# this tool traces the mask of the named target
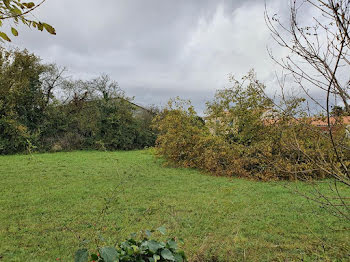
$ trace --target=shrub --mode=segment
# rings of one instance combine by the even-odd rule
[[[168,164],[197,168],[218,176],[231,176],[244,177],[262,180],[297,179],[305,179],[324,178],[332,174],[336,160],[331,142],[321,129],[312,125],[309,118],[298,115],[300,104],[303,100],[294,99],[289,102],[290,107],[285,111],[277,110],[263,92],[264,86],[256,80],[254,75],[251,71],[244,79],[243,84],[235,80],[233,88],[218,91],[213,101],[207,104],[207,115],[205,125],[200,119],[189,102],[178,99],[170,100],[167,108],[155,119],[154,124],[159,133],[156,143],[156,155],[165,157]],[[336,131],[334,135],[337,144],[341,143],[345,133]],[[344,160],[348,159],[349,152],[342,151],[340,155]]]
[[[90,254],[90,260],[89,257],[89,253],[87,249],[80,249],[75,253],[75,262],[97,261],[102,262],[124,262],[163,262],[168,261],[181,262],[186,261],[186,257],[183,251],[178,249],[178,245],[175,239],[168,239],[164,242],[151,239],[150,238],[153,231],[146,230],[142,235],[142,239],[136,239],[136,234],[132,234],[130,238],[123,242],[119,243],[115,246],[109,247],[103,247],[99,248],[97,253]],[[158,230],[163,234],[165,233],[165,229],[161,227]]]
[[[201,138],[203,133],[207,133],[208,131],[202,121],[197,116],[191,104],[186,101],[176,99],[169,101],[168,107],[156,117],[154,121],[154,126],[158,131],[158,137],[156,141],[158,154],[166,157],[170,161],[179,165],[187,167],[198,167],[197,161],[200,152],[192,149],[197,145],[198,140]]]
[[[10,118],[2,117],[0,120],[0,154],[10,154],[25,150],[26,148],[28,139],[30,139],[30,135],[26,127],[27,126],[22,125],[16,121]]]

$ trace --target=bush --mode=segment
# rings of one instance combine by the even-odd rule
[[[89,260],[89,253],[87,249],[79,249],[75,255],[75,261],[78,262],[97,261],[102,262],[124,262],[163,262],[167,261],[182,262],[186,261],[186,257],[183,251],[179,250],[177,242],[173,239],[168,239],[164,242],[150,239],[152,231],[146,230],[142,235],[142,239],[136,239],[136,234],[132,234],[130,238],[123,242],[119,243],[114,247],[103,247],[99,248],[97,253],[92,253]],[[159,228],[158,230],[163,234],[165,233],[165,228]]]
[[[30,134],[29,134],[26,126],[22,125],[14,120],[10,118],[2,117],[0,120],[0,154],[11,154],[22,151],[26,150],[27,144],[28,139],[30,139]]]
[[[154,121],[155,125],[154,126],[158,131],[158,137],[156,141],[158,154],[166,157],[170,161],[179,165],[187,167],[198,167],[198,152],[192,149],[197,145],[198,140],[202,137],[202,134],[208,132],[208,131],[203,123],[197,116],[192,106],[186,101],[176,99],[169,101],[168,108],[158,115]]]
[[[229,176],[244,177],[262,180],[273,180],[286,179],[290,180],[301,179],[309,180],[316,178],[324,178],[330,175],[337,163],[331,142],[321,129],[311,124],[310,118],[297,116],[298,108],[303,100],[293,100],[288,104],[293,105],[284,112],[273,108],[273,104],[263,93],[264,86],[257,81],[251,71],[245,79],[246,85],[235,80],[233,88],[218,91],[213,101],[207,104],[207,115],[205,124],[199,119],[189,101],[184,101],[179,99],[171,100],[165,110],[159,114],[153,123],[159,132],[156,144],[156,154],[165,158],[168,164],[186,167],[198,168],[217,176]],[[335,143],[339,144],[344,138],[345,131],[334,132]],[[348,159],[349,152],[342,151],[341,156],[344,160]],[[265,116],[269,113],[270,117]]]

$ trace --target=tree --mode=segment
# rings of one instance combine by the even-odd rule
[[[21,151],[26,147],[28,139],[38,131],[38,127],[43,119],[43,112],[45,104],[44,97],[41,87],[40,75],[46,70],[46,66],[40,63],[40,59],[34,55],[25,50],[21,51],[16,50],[12,51],[1,50],[0,55],[0,152],[11,153]]]
[[[37,8],[43,4],[47,0],[42,0],[38,5],[33,2],[23,2],[20,0],[2,0],[0,3],[0,27],[4,25],[4,24],[8,24],[11,28],[11,32],[13,36],[18,36],[19,33],[15,27],[20,23],[25,25],[36,29],[40,31],[46,30],[49,33],[55,35],[56,33],[55,28],[45,22],[41,22],[36,19],[29,19],[28,16],[30,14]],[[0,31],[0,35],[1,39],[11,42],[11,39],[6,32]]]
[[[145,142],[142,141],[137,141],[137,139],[140,135],[145,134],[145,130],[141,130],[139,127],[141,123],[134,116],[135,108],[131,102],[131,98],[127,97],[116,81],[112,80],[107,74],[101,74],[100,76],[87,82],[91,95],[92,99],[96,105],[99,114],[98,125],[98,132],[97,137],[106,149],[116,150],[114,149],[132,149],[137,148]],[[147,138],[147,136],[142,136],[143,140]]]
[[[216,92],[214,101],[207,103],[207,107],[208,123],[211,127],[211,129],[216,131],[217,135],[222,135],[233,142],[237,142],[241,144],[248,145],[255,141],[261,140],[260,134],[264,132],[264,128],[262,119],[264,114],[272,109],[272,101],[264,94],[265,85],[259,81],[258,81],[254,70],[250,70],[247,75],[243,77],[241,81],[236,80],[232,75],[231,82],[233,82],[233,86]]]
[[[55,64],[50,64],[46,66],[46,70],[41,75],[42,88],[44,93],[46,106],[51,102],[53,101],[54,97],[54,91],[62,87],[67,78],[65,74],[67,70],[65,67],[60,67]]]
[[[350,2],[346,0],[291,0],[290,18],[286,24],[278,15],[270,16],[265,10],[265,19],[275,41],[280,46],[289,51],[289,55],[281,59],[276,58],[270,50],[270,56],[276,63],[282,67],[300,88],[320,109],[326,117],[328,125],[328,137],[331,142],[333,151],[336,157],[336,161],[317,159],[317,166],[333,176],[334,181],[330,185],[332,194],[328,194],[315,190],[316,194],[310,198],[327,207],[328,207],[338,215],[350,220],[350,208],[348,199],[341,194],[343,190],[350,187],[349,159],[350,155],[349,141],[345,139],[336,139],[335,125],[339,122],[331,119],[332,98],[340,100],[346,114],[350,113],[350,82],[348,74],[350,69]],[[309,91],[316,91],[323,95],[323,101],[315,99]],[[313,15],[311,19],[300,18],[304,10]]]
[[[107,74],[103,73],[98,77],[89,81],[88,85],[89,85],[92,91],[93,95],[97,98],[101,98],[107,100],[115,98],[125,98],[125,94],[124,93],[120,88],[117,82],[113,80],[111,80],[109,76]]]

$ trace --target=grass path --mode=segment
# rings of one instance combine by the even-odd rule
[[[9,156],[0,156],[0,261],[54,261],[58,258],[62,261],[72,261],[73,254],[83,240],[94,240],[100,234],[108,245],[118,240],[122,240],[131,233],[144,229],[156,228],[164,224],[171,236],[177,236],[185,240],[184,249],[192,261],[205,261],[211,258],[217,261],[293,261],[297,260],[312,261],[320,259],[327,261],[349,261],[350,239],[349,224],[342,222],[303,198],[293,194],[279,182],[267,183],[225,178],[211,177],[189,169],[166,168],[147,151],[135,151],[131,152],[81,152]],[[100,215],[107,202],[109,207],[103,216]],[[86,244],[94,248],[95,242],[91,241]]]

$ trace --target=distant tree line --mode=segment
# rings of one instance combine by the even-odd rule
[[[50,151],[92,149],[103,149],[110,150],[121,149],[125,150],[142,148],[154,145],[156,135],[151,126],[151,122],[157,110],[152,108],[143,108],[136,105],[128,98],[115,81],[104,75],[88,81],[82,80],[74,80],[65,76],[65,68],[61,68],[54,64],[43,64],[39,57],[26,51],[1,49],[0,54],[0,154],[10,154],[27,151]]]

